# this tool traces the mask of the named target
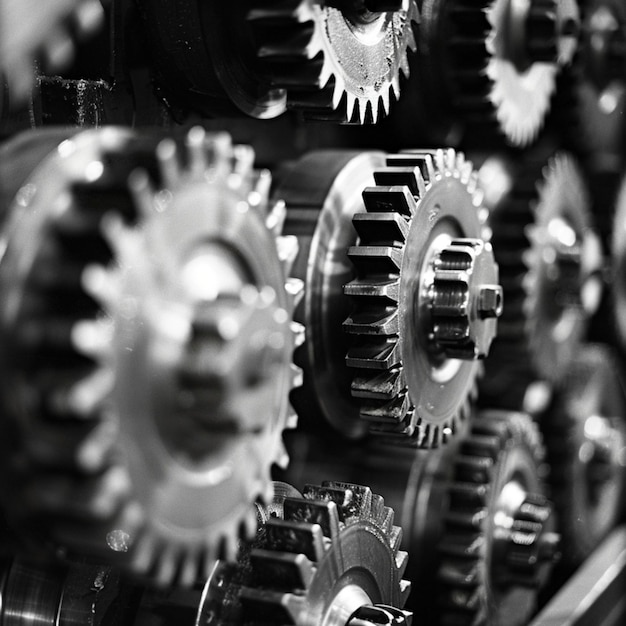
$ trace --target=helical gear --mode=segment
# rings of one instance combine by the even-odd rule
[[[248,14],[259,43],[258,56],[262,58],[275,87],[287,90],[287,107],[303,111],[307,117],[357,123],[375,123],[387,114],[394,98],[400,95],[400,74],[409,77],[408,53],[416,49],[414,26],[420,19],[416,0],[398,0],[391,2],[372,0],[357,0],[353,2],[320,2],[316,0],[289,0],[285,2],[264,0],[255,4]]]
[[[567,378],[556,394],[552,404],[540,419],[550,465],[550,482],[555,508],[558,516],[563,548],[563,565],[570,571],[581,564],[615,525],[622,513],[624,502],[626,447],[626,425],[623,418],[625,398],[617,372],[619,367],[614,356],[607,346],[587,344],[578,352],[570,366]]]
[[[507,305],[500,320],[498,337],[494,343],[491,357],[486,363],[486,383],[481,391],[487,404],[515,410],[523,408],[523,397],[529,386],[539,379],[558,384],[565,374],[601,298],[603,261],[600,241],[593,228],[585,182],[574,159],[564,152],[547,159],[537,153],[521,166],[500,158],[489,159],[481,168],[481,178],[488,202],[494,249],[507,299]]]
[[[212,615],[221,623],[239,623],[260,624],[269,623],[322,625],[332,616],[332,623],[350,625],[373,624],[410,624],[410,613],[403,610],[410,588],[409,582],[402,579],[408,555],[399,549],[402,534],[401,529],[393,524],[394,514],[381,497],[364,486],[338,482],[325,482],[321,485],[307,485],[301,494],[291,487],[280,484],[276,490],[278,495],[270,508],[259,511],[262,520],[256,540],[241,549],[237,565],[224,564],[206,584],[199,614],[201,623],[205,616]]]
[[[453,109],[474,125],[500,132],[511,145],[522,147],[532,142],[538,134],[549,108],[559,69],[570,62],[576,47],[579,19],[576,1],[534,0],[524,3],[515,3],[510,0],[489,0],[478,2],[471,0],[450,0],[441,4],[432,0],[426,0],[423,14],[438,23],[430,27],[433,33],[429,44],[431,63],[445,63],[441,70],[448,75]]]
[[[0,5],[0,67],[5,72],[12,97],[17,101],[25,98],[33,84],[35,71],[35,61],[42,60],[51,71],[57,71],[71,61],[73,53],[73,41],[75,36],[91,33],[102,25],[104,14],[101,3],[97,0],[56,0],[52,2],[41,3],[36,0],[1,0]]]
[[[288,404],[288,391],[299,382],[299,372],[291,362],[294,347],[302,338],[302,329],[290,320],[302,283],[289,279],[289,267],[297,251],[297,240],[281,236],[285,205],[268,206],[269,174],[252,170],[254,156],[250,148],[231,145],[228,134],[207,136],[197,127],[188,134],[182,163],[174,141],[166,140],[149,149],[137,139],[127,137],[130,158],[143,150],[145,171],[134,172],[127,187],[128,171],[115,148],[91,158],[91,143],[118,146],[91,132],[62,144],[59,153],[90,157],[74,175],[79,178],[59,214],[41,216],[40,237],[53,239],[58,256],[48,260],[62,268],[57,281],[69,282],[74,290],[65,311],[66,341],[59,346],[65,359],[84,364],[65,373],[41,402],[56,420],[77,420],[88,427],[67,450],[59,450],[48,462],[59,476],[45,498],[23,501],[18,515],[34,525],[44,509],[53,521],[46,533],[55,541],[99,555],[128,551],[123,560],[135,571],[160,583],[190,585],[207,576],[216,558],[235,555],[240,536],[250,536],[255,530],[254,502],[272,500],[271,464],[288,462],[281,436],[284,428],[295,426],[295,417]],[[79,518],[69,512],[67,498],[75,499],[74,483],[85,492],[80,533],[74,531]],[[30,493],[46,488],[33,457],[24,477]],[[4,258],[4,281],[8,280],[21,252],[17,249]],[[15,240],[20,241],[29,218],[15,215]],[[34,363],[39,376],[53,377],[52,362]],[[5,332],[24,323],[5,312]],[[88,248],[72,250],[76,237],[92,242]],[[40,263],[29,268],[35,282],[44,268]],[[98,194],[97,210],[86,201]],[[14,368],[8,377],[23,375]]]
[[[526,624],[535,607],[539,590],[546,581],[558,553],[559,536],[553,532],[554,524],[551,504],[546,498],[542,480],[544,451],[538,429],[525,414],[485,411],[473,420],[468,437],[462,441],[453,461],[453,477],[449,487],[449,496],[441,542],[438,576],[441,586],[439,602],[441,624],[494,625],[509,625]]]
[[[374,174],[377,186],[363,190],[366,213],[356,213],[353,222],[359,237],[359,244],[349,249],[348,254],[355,266],[357,277],[343,289],[355,302],[354,312],[343,324],[353,341],[345,360],[355,371],[351,392],[361,405],[361,417],[371,423],[370,432],[423,447],[435,447],[452,435],[467,415],[481,366],[476,359],[485,356],[496,331],[496,319],[502,311],[502,292],[485,222],[487,217],[471,164],[459,153],[444,151],[407,153],[388,157],[387,168]]]

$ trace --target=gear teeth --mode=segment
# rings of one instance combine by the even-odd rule
[[[269,211],[265,221],[267,229],[277,238],[282,235],[287,214],[287,207],[285,201],[276,201]]]
[[[397,310],[393,309],[389,312],[385,310],[381,311],[375,309],[370,312],[364,310],[354,314],[343,322],[343,327],[346,332],[351,334],[370,335],[393,335],[399,332],[398,314]],[[349,290],[347,285],[344,292],[349,295],[364,295],[365,290],[362,285],[358,285],[360,288],[357,293],[357,285],[353,285]],[[397,293],[390,294],[388,289],[376,289],[376,295],[386,297],[397,302]],[[372,290],[368,290],[367,295],[371,295]],[[390,287],[396,284],[395,282]]]
[[[398,368],[375,376],[364,375],[364,376],[355,375],[351,387],[353,396],[359,398],[377,400],[390,401],[406,390],[406,383],[404,379],[404,374],[402,369]]]
[[[350,367],[361,369],[382,370],[388,370],[398,367],[401,363],[401,356],[398,344],[396,340],[391,339],[370,345],[360,345],[349,348],[345,363]]]
[[[320,527],[324,537],[334,540],[338,536],[340,529],[340,522],[337,503],[333,500],[325,501],[320,501],[308,499],[286,498],[284,504],[284,516],[285,520],[297,522],[303,522]]]
[[[402,216],[408,218],[412,217],[417,212],[417,205],[415,199],[408,188],[404,186],[382,186],[380,187],[369,187],[364,190],[362,194],[365,207],[368,213],[384,212],[391,213],[397,213]]]
[[[361,242],[365,245],[370,246],[385,243],[392,246],[396,246],[403,245],[406,241],[409,229],[408,222],[399,213],[383,212],[379,213],[371,212],[366,213],[358,213],[353,216],[352,222]]]
[[[250,565],[252,569],[254,582],[264,587],[269,581],[274,589],[289,590],[293,589],[304,590],[309,588],[314,577],[316,569],[313,563],[303,554],[294,554],[262,549],[253,549],[250,554]],[[246,593],[244,597],[250,597]]]
[[[343,490],[346,494],[350,493],[352,496],[350,499],[344,498],[344,502],[348,501],[348,505],[344,507],[344,519],[348,520],[350,517],[370,518],[372,515],[372,507],[373,495],[370,487],[338,481],[324,481],[321,486],[332,489]]]
[[[274,551],[292,553],[296,554],[303,553],[312,563],[319,563],[325,554],[324,537],[321,526],[304,522],[290,521],[270,518],[265,525],[264,546]]]
[[[375,171],[374,178],[376,185],[383,187],[407,187],[412,195],[416,198],[422,197],[425,192],[425,183],[419,166],[413,167],[389,166],[385,170]]]

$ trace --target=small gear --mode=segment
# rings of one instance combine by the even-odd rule
[[[341,325],[350,311],[350,302],[343,296],[343,285],[354,277],[353,266],[344,251],[356,243],[357,237],[351,222],[353,214],[364,209],[361,194],[363,189],[374,184],[374,171],[384,166],[384,154],[380,152],[326,151],[312,152],[299,159],[277,185],[272,196],[286,202],[287,210],[284,233],[298,236],[299,251],[293,267],[293,275],[303,280],[308,287],[293,316],[307,328],[306,340],[293,357],[295,362],[303,368],[303,385],[292,392],[291,398],[299,417],[299,428],[318,432],[323,418],[349,438],[359,438],[366,432],[366,425],[359,417],[358,408],[350,394],[352,373],[345,363],[347,340]]]
[[[104,14],[102,4],[97,0],[58,0],[42,3],[37,0],[1,0],[0,5],[0,66],[6,75],[12,99],[21,100],[27,97],[34,82],[35,68],[35,61],[41,60],[50,71],[57,71],[71,61],[73,53],[73,37],[92,33],[102,25]]]
[[[589,344],[581,350],[570,365],[568,375],[552,406],[540,420],[551,468],[550,482],[562,537],[564,561],[570,569],[579,566],[621,518],[624,502],[626,450],[626,423],[624,419],[624,393],[617,373],[620,368],[610,350],[606,346]]]
[[[433,79],[441,80],[436,74],[443,74],[443,91],[452,104],[453,115],[461,115],[475,126],[491,127],[503,134],[511,145],[524,147],[535,139],[544,121],[556,83],[556,78],[560,68],[570,63],[576,48],[579,26],[579,13],[576,0],[531,0],[527,2],[515,2],[511,0],[443,0],[425,0],[422,13],[427,24],[425,48],[428,59],[423,62],[438,66],[441,71],[433,73]]]
[[[287,91],[287,106],[304,112],[307,117],[357,123],[375,123],[388,113],[393,99],[400,96],[400,74],[409,77],[408,53],[416,49],[414,27],[420,18],[416,0],[351,0],[347,1],[291,0],[284,2],[264,0],[256,3],[248,15],[257,36],[259,56],[264,62],[275,86]]]
[[[410,613],[403,610],[410,588],[409,582],[401,579],[407,563],[407,554],[399,549],[402,534],[400,528],[393,525],[393,510],[385,506],[383,498],[372,493],[368,487],[338,482],[326,482],[319,486],[308,485],[301,494],[291,487],[281,484],[275,489],[278,495],[270,509],[260,511],[261,523],[256,540],[241,549],[237,565],[221,564],[205,586],[197,624],[207,624],[212,619],[222,623],[320,625],[329,623],[353,626],[368,624],[410,624]]]
[[[349,249],[348,254],[354,264],[357,276],[343,291],[355,301],[354,313],[344,322],[345,331],[354,338],[346,358],[348,366],[355,370],[351,393],[361,404],[361,418],[371,423],[370,432],[423,447],[436,447],[454,433],[467,415],[481,366],[477,360],[485,356],[496,333],[497,319],[502,310],[502,289],[498,283],[498,272],[484,222],[487,218],[472,166],[459,152],[438,150],[388,156],[386,169],[375,172],[376,187],[364,189],[363,198],[367,212],[355,214],[353,221],[360,243]]]
[[[481,168],[481,180],[486,190],[494,248],[507,298],[507,306],[500,321],[498,337],[494,343],[491,357],[486,363],[484,394],[487,404],[516,410],[523,408],[523,397],[530,384],[540,379],[556,385],[564,377],[592,316],[599,306],[603,287],[603,258],[599,239],[592,227],[586,188],[581,172],[571,156],[561,153],[549,159],[546,166],[544,156],[532,155],[522,166],[500,158],[489,159]]]
[[[542,478],[543,448],[538,430],[527,415],[515,413],[486,411],[476,417],[467,438],[461,442],[453,464],[453,478],[449,486],[449,495],[440,550],[438,576],[441,586],[439,604],[442,624],[493,625],[505,624],[509,626],[526,624],[535,607],[539,591],[546,581],[558,554],[559,536],[553,532],[554,524],[551,505],[545,496]]]
[[[283,204],[268,207],[269,173],[252,171],[253,150],[231,145],[228,134],[208,136],[196,127],[188,134],[183,166],[174,140],[143,140],[117,130],[84,133],[64,142],[19,191],[6,230],[9,244],[0,267],[0,289],[16,294],[16,308],[3,309],[3,335],[12,337],[9,352],[20,356],[3,364],[6,382],[18,390],[11,408],[25,461],[12,469],[24,483],[24,496],[15,508],[16,516],[59,543],[101,555],[127,551],[130,568],[161,583],[190,585],[207,576],[215,558],[235,553],[239,536],[254,531],[254,502],[271,500],[270,465],[288,462],[281,433],[296,422],[287,400],[290,389],[299,382],[299,371],[290,361],[303,329],[290,320],[302,283],[287,276],[298,249],[296,239],[279,235],[286,212]]]

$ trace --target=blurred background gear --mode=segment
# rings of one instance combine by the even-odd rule
[[[552,406],[540,420],[551,468],[550,484],[562,538],[563,565],[567,567],[567,574],[584,561],[600,543],[624,513],[626,449],[626,426],[624,404],[624,391],[618,375],[618,365],[613,354],[607,346],[589,344],[581,348],[570,365],[567,377],[561,391],[557,393]]]
[[[463,0],[424,0],[422,8],[423,27],[420,31],[424,34],[421,46],[425,64],[431,66],[431,83],[439,91],[438,106],[448,106],[449,116],[463,118],[473,140],[484,142],[494,131],[503,135],[509,144],[519,147],[527,146],[537,138],[550,106],[550,101],[556,86],[556,77],[562,67],[570,63],[576,50],[580,18],[576,0],[532,0],[521,3],[510,0],[493,0],[478,2]]]
[[[387,167],[373,173],[377,185],[362,191],[366,212],[357,213],[352,220],[360,241],[347,252],[355,267],[356,278],[346,285],[344,293],[354,299],[354,310],[344,323],[345,330],[352,338],[345,362],[353,369],[352,395],[360,402],[360,416],[371,424],[369,432],[406,442],[414,441],[419,447],[436,447],[456,432],[469,413],[469,403],[474,393],[480,366],[476,360],[485,356],[496,333],[496,321],[502,310],[502,290],[498,283],[498,272],[485,227],[488,212],[482,206],[472,165],[460,152],[439,150],[396,155],[387,157]]]
[[[290,361],[301,331],[290,319],[302,283],[288,278],[290,264],[297,253],[297,240],[280,235],[285,212],[283,203],[268,207],[269,173],[252,171],[254,153],[247,147],[231,145],[228,135],[207,136],[198,127],[189,132],[182,161],[173,141],[143,141],[126,132],[112,129],[82,133],[62,143],[35,170],[18,191],[5,228],[9,244],[0,267],[0,284],[12,306],[3,310],[4,356],[4,382],[18,392],[9,410],[17,448],[7,447],[7,474],[23,485],[22,496],[13,508],[14,517],[64,545],[101,555],[108,551],[127,552],[133,568],[165,585],[174,580],[187,586],[208,575],[213,558],[234,554],[239,536],[255,532],[254,500],[271,500],[271,463],[287,463],[281,431],[296,424],[287,397],[300,375]],[[126,179],[139,164],[147,170]]]
[[[0,67],[5,74],[12,99],[22,100],[27,97],[34,83],[36,62],[40,64],[47,71],[54,72],[67,67],[72,62],[74,37],[95,32],[103,23],[103,8],[99,0],[56,0],[42,3],[37,0],[1,0],[0,5]]]
[[[300,427],[310,431],[324,430],[320,421],[326,420],[347,437],[354,438],[365,434],[366,425],[359,417],[359,409],[350,392],[352,373],[345,363],[347,341],[341,324],[350,312],[351,302],[343,295],[343,286],[355,277],[353,267],[345,253],[347,248],[356,244],[358,237],[351,223],[354,214],[363,210],[362,190],[374,184],[374,171],[384,166],[384,154],[379,152],[341,151],[316,151],[307,154],[289,167],[282,175],[272,196],[286,202],[287,210],[284,232],[298,237],[299,249],[291,274],[305,282],[307,289],[301,302],[295,310],[294,318],[306,327],[306,339],[295,355],[295,362],[303,368],[303,384],[291,393],[292,402],[300,418]]]
[[[500,269],[506,304],[490,360],[486,361],[486,380],[481,398],[484,403],[511,409],[523,409],[524,396],[530,385],[538,380],[558,385],[566,374],[571,361],[585,335],[591,317],[599,307],[603,286],[603,259],[600,242],[593,228],[585,182],[575,160],[564,152],[545,160],[539,150],[533,157],[521,164],[505,157],[488,159],[481,168],[480,177],[485,190],[495,253]]]
[[[236,565],[220,564],[205,587],[197,624],[207,624],[217,619],[218,623],[348,625],[377,624],[410,624],[410,613],[402,610],[410,590],[410,584],[402,578],[407,562],[407,555],[399,549],[401,529],[394,525],[394,511],[386,506],[382,497],[373,493],[368,487],[346,483],[329,481],[319,485],[307,485],[301,494],[287,485],[277,485],[277,495],[269,508],[260,510],[261,525],[255,541],[248,545],[243,545]]]
[[[626,177],[622,177],[615,204],[615,215],[612,232],[611,243],[611,285],[612,313],[611,320],[615,327],[617,338],[620,344],[620,354],[624,354],[626,347],[626,317],[623,313],[626,309]]]
[[[453,462],[453,478],[450,484],[443,536],[440,546],[441,561],[438,574],[441,585],[439,604],[442,624],[469,624],[509,625],[526,624],[536,608],[539,591],[546,582],[558,553],[559,536],[554,532],[555,526],[551,505],[545,496],[544,475],[544,451],[538,430],[529,417],[523,414],[485,410],[472,421],[470,434],[460,444]]]

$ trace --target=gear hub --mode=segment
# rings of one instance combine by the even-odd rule
[[[480,367],[475,359],[485,354],[495,333],[496,318],[500,314],[502,294],[498,282],[498,271],[484,225],[486,211],[482,206],[471,163],[465,161],[463,155],[450,151],[410,153],[387,157],[387,168],[375,173],[376,187],[365,189],[363,197],[367,213],[356,213],[352,221],[359,236],[359,245],[350,248],[348,253],[354,264],[357,277],[345,286],[344,292],[354,300],[354,312],[344,323],[345,330],[353,339],[345,361],[354,371],[352,394],[361,404],[361,417],[370,424],[371,433],[425,447],[437,446],[451,436],[469,411],[469,403]]]

